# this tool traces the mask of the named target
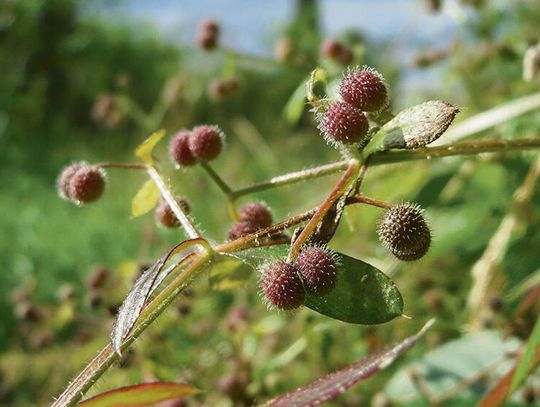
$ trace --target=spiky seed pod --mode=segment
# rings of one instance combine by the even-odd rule
[[[191,166],[197,163],[197,158],[193,154],[190,149],[189,144],[189,140],[191,132],[185,130],[181,130],[173,137],[171,141],[169,146],[169,150],[172,160],[181,166]]]
[[[431,233],[428,225],[423,215],[423,211],[418,205],[410,203],[403,203],[391,207],[386,213],[379,225],[378,232],[380,239],[386,247],[388,247],[398,259],[406,261],[412,261],[417,260],[424,256],[429,249],[431,242]]]
[[[308,292],[318,295],[324,295],[330,292],[334,287],[336,283],[338,270],[336,261],[331,251],[324,247],[310,246],[303,249],[298,256],[294,264],[300,272],[305,287]]]
[[[319,128],[323,133],[328,142],[336,142],[346,144],[352,144],[360,142],[366,137],[369,129],[368,121],[363,112],[348,103],[340,101],[336,101],[329,106],[325,113],[319,117]]]
[[[77,170],[69,180],[69,196],[72,201],[79,204],[83,204],[93,202],[99,199],[102,195],[105,189],[105,178],[103,170],[90,166],[83,166]]]
[[[361,69],[357,68],[349,70],[342,79],[339,85],[339,93],[344,101],[363,111],[372,112],[378,111],[385,107],[388,103],[388,91],[383,77],[379,72],[372,68],[365,67]]]
[[[249,223],[258,229],[262,229],[271,226],[273,222],[272,215],[268,206],[263,203],[259,202],[250,202],[243,206],[239,211],[239,217],[241,221],[244,221]]]
[[[218,126],[202,125],[203,126],[198,126],[193,129],[189,138],[189,147],[193,155],[198,159],[202,161],[210,161],[216,158],[222,150],[224,136]]]
[[[283,262],[277,262],[266,266],[262,276],[262,291],[269,303],[279,309],[286,310],[294,309],[302,305],[305,297],[305,293],[304,288],[296,267],[290,264]]]
[[[180,222],[174,213],[169,205],[163,197],[161,197],[155,211],[156,221],[163,226],[167,228],[175,228],[179,226]],[[186,214],[190,213],[191,209],[189,204],[187,200],[180,196],[175,197],[176,201]]]
[[[257,231],[259,229],[249,222],[245,221],[238,221],[233,224],[229,230],[228,234],[230,240],[234,240],[241,237],[248,235]]]
[[[58,193],[61,198],[66,200],[70,200],[69,191],[69,185],[70,181],[73,176],[82,166],[87,165],[83,162],[78,162],[70,165],[64,168],[57,180],[57,189]]]

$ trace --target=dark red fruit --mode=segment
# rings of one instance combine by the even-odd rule
[[[247,222],[254,226],[255,228],[260,229],[266,228],[272,225],[273,220],[272,215],[269,208],[263,203],[257,202],[252,202],[243,206],[239,211],[239,217],[241,221]]]
[[[218,126],[203,125],[195,127],[192,131],[188,141],[189,143],[189,148],[194,156],[201,161],[208,161],[212,160],[218,156],[222,149],[223,143],[223,135]]]
[[[345,144],[351,144],[361,142],[366,136],[369,129],[369,125],[366,117],[362,111],[345,102],[338,101],[331,104],[326,111],[320,118],[320,128],[328,142],[337,142]]]
[[[93,202],[100,198],[104,191],[105,187],[105,178],[102,170],[95,167],[87,166],[81,166],[69,180],[69,196],[72,201],[83,204]]]
[[[343,65],[348,65],[352,61],[353,55],[352,50],[341,42],[337,40],[333,39],[326,39],[321,45],[320,52],[322,56],[326,58],[331,59]]]
[[[190,149],[189,144],[189,140],[191,132],[184,130],[180,130],[174,137],[170,142],[169,149],[171,157],[178,165],[183,166],[191,166],[197,163],[197,158],[193,154]]]
[[[69,191],[69,185],[70,181],[73,176],[84,164],[84,162],[80,162],[78,163],[74,163],[64,168],[57,180],[57,189],[59,194],[62,199],[70,200]]]
[[[203,20],[200,24],[199,31],[202,32],[210,32],[215,34],[218,35],[220,30],[217,21],[210,19],[206,19],[208,20]]]
[[[329,293],[334,287],[336,283],[338,270],[336,262],[330,251],[324,247],[311,246],[302,250],[295,261],[295,265],[299,270],[305,287],[308,292],[319,295],[323,295]]]
[[[385,246],[389,248],[398,259],[406,261],[412,261],[417,260],[424,256],[430,248],[431,240],[431,232],[423,216],[421,208],[417,205],[409,203],[402,203],[394,206],[388,209],[378,228],[379,237]]]
[[[333,39],[326,39],[321,45],[320,52],[322,56],[328,58],[333,59],[337,59],[343,51],[345,47],[340,41]]]
[[[339,85],[339,93],[344,101],[363,111],[372,112],[377,111],[385,107],[388,102],[388,91],[384,79],[381,74],[371,68],[364,68],[360,69],[356,68],[347,72],[342,79]]]
[[[169,205],[162,196],[160,199],[155,212],[156,221],[163,226],[169,228],[175,228],[179,226],[180,222],[177,217],[174,213]],[[175,199],[175,200],[186,214],[190,213],[191,208],[189,204],[185,198],[178,196]]]
[[[208,91],[209,97],[212,99],[219,99],[227,96],[234,92],[238,89],[239,83],[238,79],[235,77],[230,77],[232,78],[221,80],[223,79],[217,79],[212,81],[209,86]]]
[[[219,26],[216,21],[210,20],[205,20],[200,24],[198,33],[197,38],[197,43],[200,48],[206,51],[213,50],[216,46],[218,41],[219,35]]]
[[[269,303],[279,309],[286,310],[294,309],[302,305],[305,297],[305,293],[304,288],[296,267],[290,264],[283,262],[279,262],[266,266],[262,278],[262,290]]]
[[[103,266],[97,266],[92,272],[89,276],[86,284],[88,288],[93,289],[97,289],[103,287],[110,274],[109,269]]]
[[[234,240],[241,237],[248,235],[257,231],[258,230],[255,226],[248,222],[244,221],[238,221],[233,224],[229,230],[228,234],[230,240]]]

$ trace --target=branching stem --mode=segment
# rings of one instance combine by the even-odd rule
[[[317,211],[309,221],[292,245],[289,252],[288,261],[294,261],[304,244],[311,236],[328,211],[331,209],[334,204],[345,192],[352,179],[356,179],[358,175],[359,161],[354,159],[353,159],[348,162],[348,167],[330,194],[317,210]]]

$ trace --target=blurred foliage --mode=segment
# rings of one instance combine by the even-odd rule
[[[7,0],[0,2],[0,102],[1,217],[0,262],[4,277],[0,290],[0,399],[4,405],[44,405],[65,386],[69,378],[107,342],[114,313],[140,270],[184,236],[155,227],[151,214],[130,221],[130,202],[143,180],[137,173],[109,171],[107,194],[101,202],[81,209],[57,199],[54,186],[59,169],[73,161],[133,160],[133,148],[159,126],[169,133],[204,122],[219,124],[228,135],[228,146],[213,168],[236,187],[286,172],[338,159],[338,153],[325,146],[310,114],[305,111],[294,126],[282,117],[284,106],[314,66],[320,64],[337,76],[344,66],[319,58],[320,12],[315,1],[300,1],[282,37],[292,41],[294,57],[283,62],[260,60],[226,51],[209,54],[167,42],[150,29],[102,21],[81,12],[82,3],[71,0]],[[206,391],[191,404],[226,405],[261,401],[297,387],[415,332],[432,315],[439,320],[424,340],[405,357],[412,362],[451,339],[459,339],[468,320],[466,301],[471,284],[470,271],[509,209],[513,193],[521,183],[536,153],[516,153],[399,164],[370,169],[364,187],[365,194],[392,202],[411,199],[426,208],[436,239],[428,258],[412,264],[397,263],[377,241],[375,231],[380,211],[370,207],[349,207],[331,247],[368,261],[392,276],[403,295],[408,320],[401,318],[383,326],[361,327],[334,321],[306,309],[293,314],[268,312],[259,297],[255,275],[240,289],[211,291],[208,279],[197,282],[136,344],[90,393],[153,379],[187,381]],[[538,90],[538,85],[522,80],[522,58],[528,46],[539,42],[540,4],[536,1],[505,2],[487,1],[459,5],[465,13],[454,42],[434,63],[408,69],[429,71],[443,67],[442,84],[429,91],[406,95],[407,100],[425,100],[431,95],[462,106],[464,117]],[[493,297],[494,310],[489,329],[527,339],[538,313],[538,302],[521,313],[522,296],[509,295],[540,265],[539,190],[532,197],[524,226],[515,233],[504,256]],[[158,157],[176,190],[190,199],[194,216],[213,241],[224,241],[229,223],[225,199],[199,168],[174,173],[165,156],[165,146],[158,146]],[[317,205],[334,180],[330,178],[257,195],[271,206],[277,221]],[[341,37],[354,51],[355,63],[380,67],[392,87],[403,75],[388,44],[374,44],[353,29]],[[382,392],[398,365],[343,395],[335,405],[354,405],[384,399]],[[538,135],[540,114],[529,114],[486,132],[491,137],[507,138]],[[224,98],[214,98],[208,89],[213,79],[238,78],[238,89]],[[468,392],[450,405],[471,405],[483,392]],[[520,403],[521,391],[512,402]],[[411,405],[422,405],[418,398]]]

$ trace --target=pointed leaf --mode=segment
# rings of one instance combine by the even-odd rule
[[[120,355],[122,343],[132,329],[149,297],[167,276],[183,263],[187,259],[192,255],[200,252],[206,248],[206,242],[202,239],[193,239],[182,242],[173,248],[163,256],[139,277],[130,291],[119,309],[117,317],[115,321],[111,335],[111,343],[115,351]],[[164,270],[165,263],[174,256],[176,257],[170,261],[172,264]]]
[[[145,163],[149,165],[153,165],[152,151],[157,144],[166,134],[165,130],[162,129],[154,133],[146,139],[139,145],[135,151],[136,156],[142,159]]]
[[[90,407],[110,407],[133,406],[144,406],[164,401],[171,400],[196,394],[201,391],[190,384],[184,383],[162,382],[147,383],[123,387],[102,393],[80,403],[79,406]]]
[[[212,290],[220,291],[234,289],[244,284],[247,279],[253,274],[253,268],[240,260],[227,256],[223,256],[218,262],[214,263],[210,271],[209,282]]]
[[[131,214],[133,218],[138,217],[143,215],[149,212],[156,206],[160,196],[160,191],[152,180],[147,180],[138,191],[132,200],[131,207]]]
[[[400,354],[412,347],[431,326],[435,320],[429,320],[417,334],[408,338],[396,345],[352,364],[347,367],[332,373],[317,380],[308,385],[297,390],[286,394],[265,404],[265,406],[271,407],[290,406],[316,406],[333,399],[355,384],[368,378],[393,363]]]
[[[410,149],[423,147],[438,139],[447,129],[453,121],[455,116],[460,111],[457,107],[448,103],[437,100],[423,103],[404,110],[383,126],[372,138],[364,150],[364,155],[367,156],[375,152],[396,148]]]
[[[338,253],[337,257],[341,265],[339,269],[337,284],[331,292],[324,296],[318,296],[311,294],[306,294],[305,305],[310,308],[326,316],[346,322],[360,324],[377,324],[389,321],[398,316],[402,315],[403,307],[403,299],[395,284],[383,273],[369,264],[357,259]]]

